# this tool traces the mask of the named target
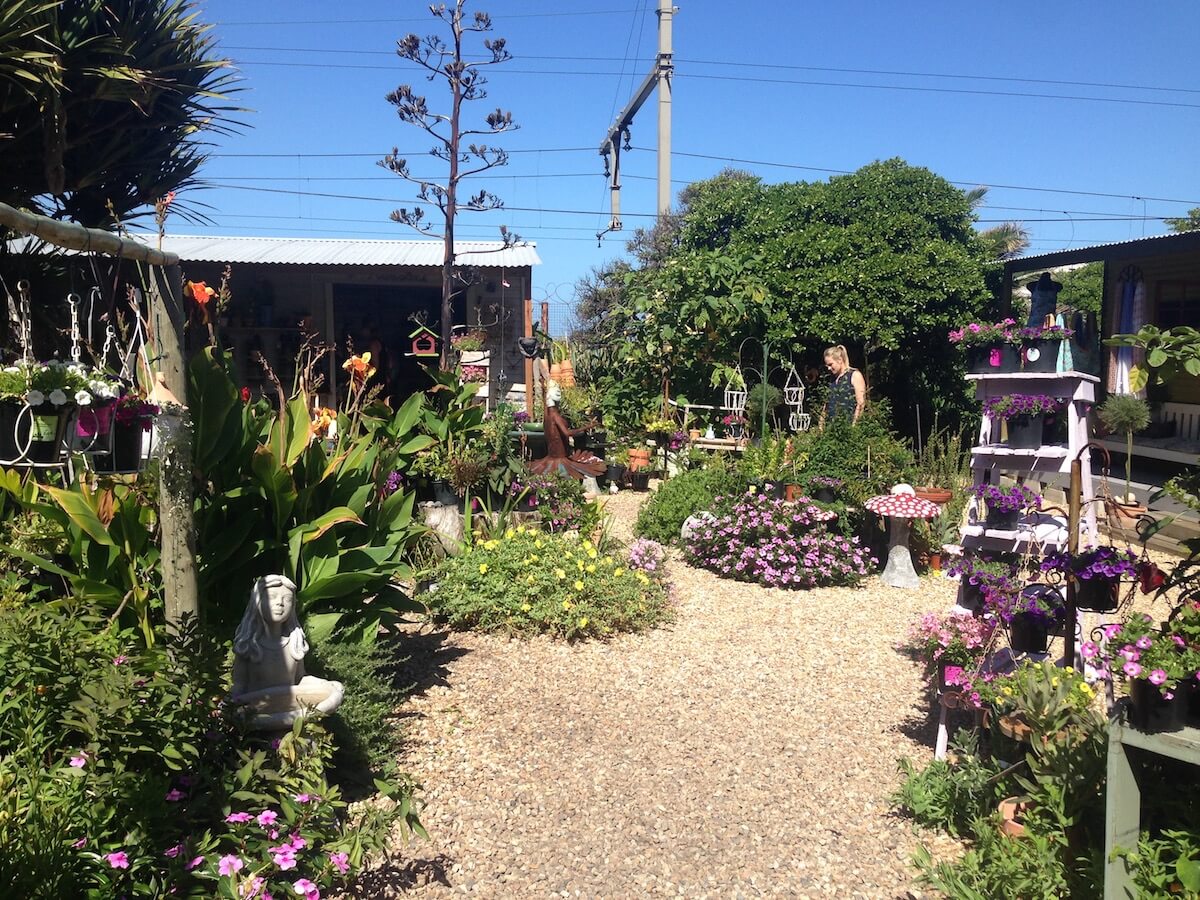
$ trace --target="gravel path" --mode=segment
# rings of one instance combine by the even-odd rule
[[[411,894],[438,897],[467,893],[483,897],[752,897],[904,897],[911,882],[907,861],[919,840],[907,822],[891,815],[886,797],[896,783],[896,757],[929,758],[933,740],[929,701],[917,666],[893,648],[917,613],[948,608],[954,595],[952,583],[930,577],[914,592],[888,588],[873,577],[863,588],[788,592],[726,581],[671,559],[680,608],[675,624],[644,634],[577,646],[425,629],[413,632],[412,671],[419,688],[403,709],[409,720],[403,766],[424,784],[422,819],[432,838],[401,850],[398,867],[376,873],[363,895]],[[626,493],[608,499],[618,537],[625,537],[641,496]]]

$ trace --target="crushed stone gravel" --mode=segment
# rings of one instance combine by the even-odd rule
[[[673,550],[667,563],[679,603],[675,623],[646,633],[572,645],[541,638],[525,640],[413,626],[406,640],[413,655],[406,667],[417,687],[400,712],[408,721],[401,765],[423,784],[421,818],[431,837],[398,848],[390,863],[363,876],[352,896],[607,897],[899,897],[916,896],[908,860],[920,842],[953,852],[948,839],[915,830],[889,807],[888,796],[898,783],[896,760],[902,754],[923,762],[931,757],[936,719],[919,666],[895,647],[917,615],[950,608],[956,585],[938,576],[924,577],[919,590],[890,589],[873,576],[860,588],[786,591],[730,581],[687,566]],[[606,499],[614,537],[628,541],[642,495],[623,493]]]

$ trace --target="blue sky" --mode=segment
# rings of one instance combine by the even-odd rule
[[[991,186],[981,220],[1024,220],[1037,252],[1164,233],[1161,219],[1200,205],[1200,89],[1194,58],[1200,11],[1194,0],[1165,0],[1155,3],[882,3],[874,2],[736,4],[714,0],[680,0],[675,20],[673,191],[733,164],[771,181],[820,180],[895,155],[966,186]],[[346,3],[205,1],[198,6],[243,77],[246,130],[220,139],[202,175],[215,186],[189,197],[210,205],[211,227],[174,223],[178,232],[247,235],[412,238],[416,234],[387,220],[391,208],[412,204],[416,189],[374,164],[394,146],[407,153],[414,173],[437,175],[428,136],[400,122],[383,96],[403,82],[427,89],[431,108],[444,110],[443,91],[394,54],[397,38],[438,30],[425,2],[370,0]],[[467,122],[500,105],[522,126],[497,142],[512,152],[509,165],[467,187],[486,187],[504,198],[507,211],[459,217],[460,236],[491,240],[502,222],[537,244],[544,265],[535,270],[533,300],[551,302],[553,331],[567,324],[578,277],[619,255],[634,227],[654,220],[656,127],[653,96],[633,125],[633,151],[623,154],[623,234],[594,238],[608,221],[606,184],[597,147],[613,118],[650,67],[657,46],[655,0],[472,0],[466,9],[487,11],[515,58],[490,70],[489,99],[466,107]]]

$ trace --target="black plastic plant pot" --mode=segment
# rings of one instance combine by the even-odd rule
[[[1077,581],[1075,592],[1075,604],[1078,609],[1097,612],[1108,612],[1116,610],[1119,604],[1120,579],[1095,578]]]
[[[434,502],[443,506],[455,506],[460,505],[461,501],[457,494],[454,491],[449,482],[442,480],[434,480],[432,485],[434,497]]]
[[[610,484],[622,485],[625,479],[626,469],[624,465],[617,464],[607,465],[606,473],[607,479]]]
[[[629,478],[632,489],[638,492],[644,492],[649,490],[650,471],[645,469],[629,472]]]
[[[143,432],[140,423],[125,424],[119,423],[114,427],[113,440],[113,469],[118,472],[135,472],[141,468],[142,456]]]
[[[1200,683],[1193,679],[1180,688],[1186,695],[1186,720],[1188,725],[1192,727],[1200,727]]]
[[[834,490],[826,487],[827,488],[816,489],[814,499],[824,503],[832,503],[836,501],[836,494]]]
[[[1016,530],[1020,514],[1020,510],[1016,509],[1000,511],[989,508],[985,520],[985,526],[990,529],[1003,530]]]
[[[1054,373],[1057,369],[1057,362],[1062,342],[1061,339],[1047,339],[1035,341],[1024,346],[1022,354],[1023,358],[1024,371],[1032,373]]]
[[[1013,345],[1005,343],[991,346],[972,346],[967,348],[967,362],[968,372],[972,374],[1010,374],[1020,371],[1021,360],[1016,349]]]
[[[964,609],[977,613],[983,609],[984,603],[984,598],[982,589],[979,585],[973,584],[965,577],[961,581],[960,597],[957,604]]]
[[[778,499],[785,499],[786,495],[786,484],[779,482],[772,482],[768,484],[770,489],[766,492],[772,497]]]
[[[1159,687],[1146,680],[1138,679],[1130,682],[1130,702],[1128,710],[1129,724],[1137,730],[1148,733],[1170,732],[1179,730],[1184,726],[1187,715],[1187,698],[1183,690],[1177,689],[1171,699],[1164,697]]]
[[[1027,612],[1014,614],[1009,625],[1009,633],[1011,648],[1015,653],[1046,653],[1049,641],[1049,634],[1045,618]]]
[[[1007,431],[1007,445],[1013,449],[1037,449],[1042,446],[1045,424],[1045,417],[1041,415],[1025,415],[1009,418],[1006,423]]]

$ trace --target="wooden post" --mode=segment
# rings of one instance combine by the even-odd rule
[[[525,375],[525,389],[526,411],[532,419],[534,412],[534,388],[533,384],[534,374],[534,360],[526,358],[524,363]],[[524,337],[533,337],[533,322],[532,299],[527,297],[524,301],[523,307],[524,317]]]
[[[168,629],[176,632],[185,617],[199,617],[199,608],[195,564],[195,540],[192,515],[193,498],[192,493],[191,428],[186,418],[176,422],[171,434],[170,454],[163,454],[160,463],[159,510],[162,543],[161,558],[165,597],[165,615]],[[150,322],[154,338],[154,357],[165,388],[185,403],[187,395],[186,370],[182,338],[184,326],[181,273],[178,264],[164,268],[153,267],[150,271],[149,296]],[[164,431],[170,427],[170,422],[164,422]]]

